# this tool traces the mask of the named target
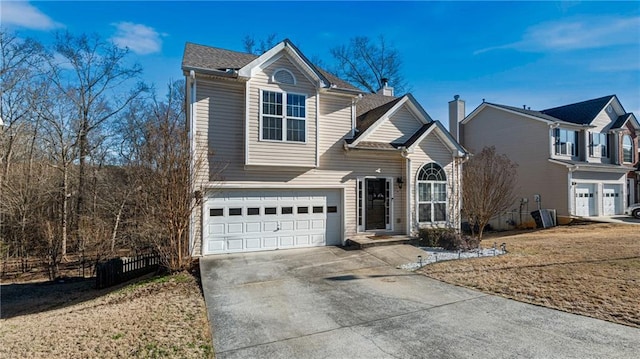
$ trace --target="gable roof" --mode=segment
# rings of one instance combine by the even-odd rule
[[[249,53],[240,52],[208,46],[187,42],[185,46],[182,63],[182,69],[186,71],[190,70],[201,71],[211,70],[222,73],[229,73],[229,70],[240,70],[258,59],[260,56]],[[343,89],[356,92],[363,92],[363,91],[323,69],[317,67],[308,60],[290,40],[285,39],[273,48],[284,45],[291,47],[306,65],[321,78],[327,80],[327,86],[332,88]]]
[[[582,125],[589,125],[596,117],[615,97],[615,94],[603,97],[566,105],[543,110],[539,112],[564,121]]]
[[[640,125],[636,119],[635,120],[635,115],[632,113],[626,113],[623,115],[619,116],[611,127],[612,130],[619,129],[623,128],[628,121],[632,121],[631,122],[634,128],[636,128],[640,129]]]
[[[357,133],[354,139],[363,133],[377,121],[402,99],[402,97],[383,96],[375,94],[366,95],[357,103],[356,110],[356,125]]]
[[[564,121],[559,119],[543,113],[539,111],[527,109],[505,105],[487,102],[483,102],[466,117],[462,120],[461,124],[465,124],[471,120],[482,110],[487,107],[491,107],[499,109],[524,115],[529,118],[550,123],[558,123],[563,124],[569,126],[577,126],[577,124],[570,122]]]

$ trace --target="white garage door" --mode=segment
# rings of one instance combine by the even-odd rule
[[[603,199],[602,197],[603,205],[603,215],[608,216],[622,213],[621,212],[622,205],[621,200],[622,202],[621,185],[609,185],[605,184],[603,188]]]
[[[578,184],[575,189],[575,215],[580,216],[595,216],[594,186],[591,184]]]
[[[255,251],[330,245],[340,245],[342,240],[341,220],[342,214],[340,190],[300,190],[282,191],[260,190],[234,190],[217,192],[206,201],[204,224],[203,253],[208,254]]]

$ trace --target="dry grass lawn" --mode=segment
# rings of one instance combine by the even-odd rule
[[[91,289],[92,281],[80,281],[62,284],[40,283],[2,285],[2,318],[0,322],[0,357],[5,358],[213,358],[213,353],[204,300],[195,277],[186,273],[154,278],[111,291],[98,291]],[[42,297],[48,298],[49,306],[43,303]]]
[[[420,270],[426,275],[450,283],[473,288],[521,301],[640,328],[640,226],[617,224],[590,224],[584,225],[563,226],[545,230],[521,232],[511,232],[486,236],[482,243],[483,247],[506,243],[509,254],[502,256],[436,263]]]

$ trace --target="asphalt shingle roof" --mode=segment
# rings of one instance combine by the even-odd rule
[[[182,67],[192,67],[215,70],[240,69],[258,57],[258,56],[248,53],[237,52],[223,49],[186,42],[182,63]]]
[[[563,121],[569,122],[581,125],[589,125],[615,95],[611,95],[603,97],[567,105],[561,106],[540,111],[542,113],[554,117]]]
[[[487,104],[494,106],[499,107],[510,110],[516,112],[528,115],[533,116],[546,120],[554,122],[558,121],[559,119],[548,115],[543,113],[539,111],[525,109],[517,107],[509,106],[500,104],[492,103],[487,102]]]
[[[626,122],[632,115],[631,113],[626,113],[626,114],[619,116],[611,127],[611,129],[615,129],[622,128]]]
[[[197,68],[224,71],[228,69],[239,69],[245,66],[258,57],[257,55],[229,50],[187,42],[185,46],[182,63],[182,68]],[[361,90],[347,82],[339,78],[325,70],[312,65],[318,72],[338,88],[356,91],[361,91]]]

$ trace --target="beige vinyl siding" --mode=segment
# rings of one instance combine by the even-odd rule
[[[410,196],[411,200],[411,217],[413,222],[412,227],[412,231],[416,231],[420,225],[425,226],[431,226],[427,223],[419,224],[418,222],[416,185],[418,173],[421,167],[429,163],[435,163],[441,166],[445,171],[447,178],[447,201],[456,200],[453,191],[454,181],[459,182],[458,173],[454,174],[453,153],[442,141],[436,133],[432,132],[417,146],[413,153],[409,155],[411,162]],[[447,215],[449,218],[450,212],[450,206],[447,206]],[[435,226],[440,224],[432,224]]]
[[[217,181],[234,172],[241,171],[244,155],[244,83],[225,81],[214,81],[198,80],[196,114],[196,135],[198,147],[198,159],[203,161],[200,172],[208,174],[208,181]]]
[[[346,218],[345,231],[347,235],[357,233],[357,179],[364,176],[398,178],[403,174],[403,159],[398,152],[384,152],[361,150],[352,150],[347,152],[343,152],[342,160],[332,164],[330,168],[318,169],[287,170],[283,168],[274,168],[264,167],[248,168],[244,173],[234,173],[230,175],[225,172],[223,185],[242,186],[246,188],[259,188],[263,186],[280,186],[288,188],[304,188],[345,187]],[[404,198],[396,185],[394,185],[393,218],[394,233],[404,233],[405,224],[402,218],[404,214]],[[401,219],[398,224],[397,218]]]
[[[568,184],[567,169],[563,166],[549,162],[551,140],[549,127],[546,123],[492,108],[487,107],[464,125],[463,138],[462,144],[473,153],[479,153],[484,146],[495,145],[497,153],[506,155],[518,165],[516,195],[518,199],[514,203],[514,208],[518,208],[519,198],[528,198],[528,210],[537,210],[534,194],[541,194],[543,208],[556,208],[559,215],[568,215]]]
[[[345,233],[352,234],[357,231],[357,207],[356,194],[358,177],[373,176],[396,178],[402,176],[403,160],[399,152],[386,152],[359,150],[344,151],[343,140],[351,134],[351,98],[326,94],[322,94],[320,100],[320,133],[319,140],[320,168],[251,166],[244,166],[244,83],[199,80],[197,92],[198,101],[196,110],[197,116],[196,130],[200,152],[208,153],[201,170],[208,174],[209,181],[204,182],[209,192],[218,190],[226,185],[243,186],[255,188],[266,187],[285,187],[308,188],[345,187],[346,217]],[[394,215],[393,224],[396,233],[403,233],[405,225],[402,220],[399,224],[396,219],[404,216],[404,198],[395,185],[393,208]],[[196,250],[200,249],[200,236],[196,236]],[[201,226],[199,221],[195,227]]]
[[[280,164],[289,166],[312,167],[316,166],[316,87],[290,59],[284,55],[263,70],[256,73],[249,81],[249,115],[248,158],[246,164],[251,165],[269,165]],[[265,90],[300,94],[306,96],[306,143],[271,141],[260,141],[260,89]],[[272,83],[270,79],[275,71],[283,68],[289,70],[293,74],[297,81],[295,85]],[[286,133],[283,133],[283,139],[286,139]]]
[[[411,137],[423,124],[404,106],[395,113],[378,127],[367,137],[367,141],[388,143],[399,142],[403,143]]]

